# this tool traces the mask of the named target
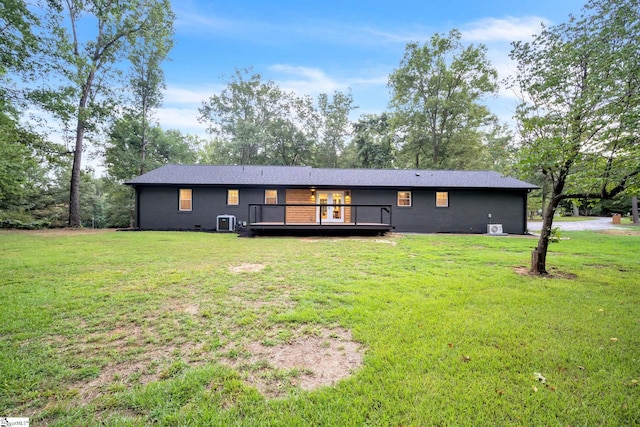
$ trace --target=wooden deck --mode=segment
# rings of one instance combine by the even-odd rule
[[[249,224],[248,227],[253,230],[337,230],[346,231],[350,229],[363,231],[367,230],[374,231],[389,231],[394,227],[390,224],[380,223],[321,223],[317,222],[313,223],[295,223],[273,222],[259,222]]]
[[[281,204],[277,205],[253,204],[249,206],[249,220],[247,224],[248,229],[255,232],[310,232],[314,233],[331,232],[346,234],[369,233],[384,233],[390,231],[394,228],[392,223],[391,205],[354,205],[346,204],[329,206],[339,206],[350,209],[350,213],[345,222],[321,220],[305,222],[293,221],[287,221],[287,208],[294,207],[319,208],[324,205],[296,204]],[[264,221],[262,209],[270,209],[273,215],[274,210],[277,218],[270,218]],[[359,217],[364,219],[359,222]],[[379,221],[372,220],[379,218]]]

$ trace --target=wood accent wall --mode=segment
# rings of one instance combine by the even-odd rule
[[[294,206],[290,207],[286,207],[286,219],[287,223],[316,223],[316,206],[311,206],[307,207],[303,206]],[[316,202],[315,197],[312,197],[312,193],[310,189],[286,189],[286,204],[315,204]]]
[[[287,223],[302,223],[304,224],[317,222],[317,210],[316,206],[311,206],[307,207],[303,206],[286,207],[286,219]],[[310,204],[314,205],[317,203],[317,199],[312,194],[311,189],[286,189],[286,199],[285,203],[290,204]],[[351,208],[344,207],[344,222],[348,223],[351,222]],[[329,190],[326,192],[339,191],[344,193],[348,190]],[[349,201],[343,200],[343,204],[350,204],[350,198]]]

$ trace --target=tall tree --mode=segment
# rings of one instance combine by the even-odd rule
[[[493,170],[506,174],[510,174],[514,166],[517,149],[513,142],[514,138],[513,133],[509,126],[502,124],[496,124],[485,136],[485,143],[488,159],[488,167]]]
[[[481,103],[484,96],[497,92],[497,73],[486,57],[487,48],[483,45],[462,46],[460,31],[454,29],[446,36],[436,33],[427,44],[409,43],[399,67],[390,74],[389,83],[392,93],[391,106],[394,111],[394,123],[400,134],[404,135],[403,153],[415,168],[427,167],[439,169],[448,168],[471,168],[475,159],[479,158],[478,152],[482,150],[482,127],[489,124],[494,118],[486,106]]]
[[[537,247],[532,254],[532,271],[546,275],[546,256],[555,211],[561,201],[572,198],[609,199],[638,184],[640,173],[640,26],[640,8],[636,0],[589,0],[579,17],[571,16],[568,22],[547,28],[543,26],[541,32],[530,42],[514,42],[511,57],[519,64],[512,85],[522,93],[523,101],[516,112],[523,144],[519,152],[521,166],[532,172],[539,171],[550,180],[552,188],[548,205],[544,213],[542,231]]]
[[[41,103],[65,122],[75,121],[75,132],[69,203],[69,226],[80,226],[80,175],[85,136],[88,131],[95,130],[96,126],[113,109],[114,83],[118,81],[121,66],[137,42],[154,43],[154,38],[162,39],[171,36],[164,30],[171,27],[174,18],[169,0],[139,0],[106,2],[101,0],[63,0],[57,10],[47,10],[48,23],[55,48],[53,54],[58,72],[51,80],[55,83],[61,82],[63,90],[42,91]]]
[[[162,91],[165,87],[164,74],[161,64],[166,58],[173,45],[172,37],[174,30],[172,21],[167,21],[168,26],[161,28],[146,28],[140,32],[129,56],[132,66],[132,70],[130,78],[130,86],[132,90],[133,102],[132,110],[141,123],[140,167],[139,174],[143,174],[145,170],[148,137],[146,133],[152,110],[162,105]],[[158,30],[164,34],[157,34]]]
[[[234,157],[233,148],[230,143],[222,139],[217,138],[213,138],[208,140],[201,139],[200,144],[201,150],[199,156],[198,162],[202,164],[216,164],[221,165],[234,163]]]
[[[392,168],[394,165],[396,145],[395,133],[391,125],[389,116],[386,112],[379,115],[363,115],[354,125],[354,137],[353,142],[357,150],[357,156],[360,167],[377,169]]]
[[[319,118],[310,97],[306,96],[301,97],[281,89],[272,81],[263,82],[261,75],[249,69],[237,69],[221,93],[211,96],[200,108],[200,121],[209,124],[208,131],[218,139],[227,143],[232,154],[232,162],[242,164],[270,164],[293,165],[307,164],[311,162],[313,142],[317,140],[319,124]]]
[[[331,99],[327,94],[321,93],[318,97],[318,109],[320,117],[320,141],[318,141],[314,164],[317,167],[323,167],[334,168],[338,167],[338,162],[339,156],[344,148],[346,138],[351,134],[351,123],[348,115],[356,108],[351,93],[343,93],[339,91],[335,91]]]

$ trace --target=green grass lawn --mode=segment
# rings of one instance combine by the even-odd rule
[[[147,232],[0,232],[0,416],[29,416],[33,425],[288,425],[639,425],[640,415],[640,232],[617,231],[607,233],[563,232],[570,239],[551,246],[548,261],[553,278],[540,278],[523,274],[537,240],[521,237],[410,235],[379,238],[268,238],[240,239],[230,234]],[[352,340],[360,351],[361,365],[339,382],[314,388],[301,387],[305,380],[323,379],[317,366],[282,368],[274,360],[256,356],[256,348],[285,352],[303,343],[318,343],[315,356],[354,352]]]

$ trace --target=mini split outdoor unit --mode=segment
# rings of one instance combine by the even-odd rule
[[[487,234],[494,235],[499,235],[504,234],[502,224],[488,224],[487,227]]]
[[[217,225],[216,230],[219,232],[234,232],[236,225],[236,219],[234,215],[217,215]]]

